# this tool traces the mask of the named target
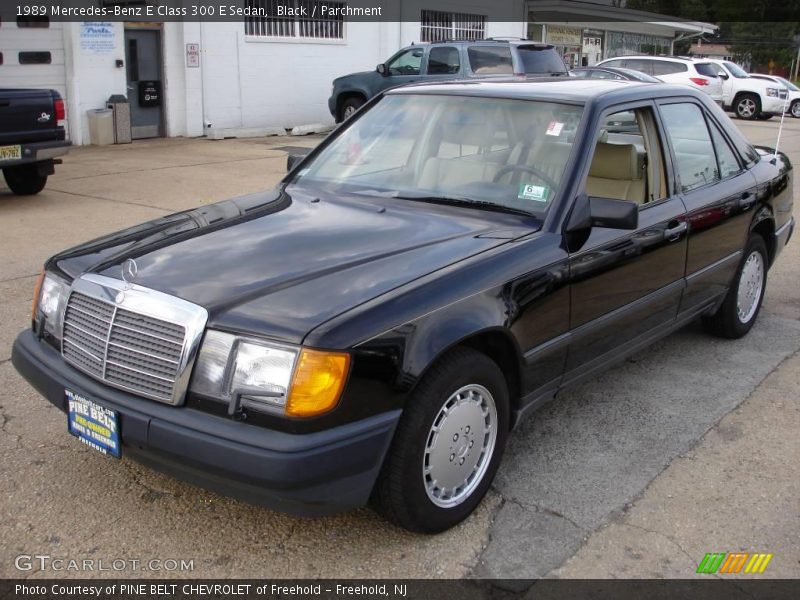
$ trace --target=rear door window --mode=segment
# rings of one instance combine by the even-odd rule
[[[428,62],[428,75],[445,75],[458,74],[460,70],[460,59],[458,47],[440,47],[436,46],[430,50]]]
[[[689,102],[662,105],[661,110],[665,129],[672,145],[675,158],[675,165],[683,193],[720,180],[719,169],[715,159],[715,151],[702,110],[699,106]]]
[[[468,47],[468,58],[472,72],[476,74],[513,74],[512,57],[510,47],[474,46]]]
[[[655,60],[653,61],[649,61],[652,65],[652,75],[656,76],[674,74],[676,73],[687,72],[688,68],[685,64],[659,60]]]
[[[566,71],[566,67],[562,58],[552,46],[547,46],[521,45],[517,47],[518,54],[521,60],[525,73],[562,73]]]
[[[652,61],[643,59],[627,59],[625,62],[625,67],[631,69],[639,71],[645,73],[649,75],[653,75]]]

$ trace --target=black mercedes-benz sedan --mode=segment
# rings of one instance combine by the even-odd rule
[[[583,380],[697,318],[711,334],[742,338],[757,321],[770,267],[792,234],[792,167],[785,155],[751,145],[706,94],[667,84],[572,79],[542,82],[467,82],[400,87],[375,98],[305,157],[289,157],[290,172],[275,189],[164,217],[67,250],[47,260],[35,294],[31,327],[14,344],[13,365],[51,402],[67,414],[67,430],[88,446],[112,457],[127,456],[207,488],[291,513],[318,515],[372,503],[389,520],[411,530],[437,533],[465,519],[479,504],[499,468],[508,435],[521,420],[567,386]],[[621,131],[607,128],[620,113],[633,125]]]

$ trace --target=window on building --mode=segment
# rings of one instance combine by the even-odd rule
[[[29,51],[25,52],[19,52],[18,57],[19,64],[23,65],[34,64],[51,64],[52,60],[51,53],[46,51]]]
[[[323,8],[337,11],[344,8],[346,3],[330,0],[245,0],[245,6],[253,11],[268,15],[264,17],[245,17],[245,34],[252,36],[287,38],[344,39],[344,17],[340,14],[325,14]],[[278,6],[291,9],[296,14],[305,16],[278,16]]]
[[[16,18],[17,27],[22,28],[49,28],[49,17],[45,16],[20,16]]]
[[[482,15],[428,10],[421,10],[421,42],[432,42],[448,40],[479,40],[484,38],[487,17]]]
[[[457,74],[460,69],[460,58],[458,48],[449,46],[443,46],[441,47],[434,47],[430,50],[428,62],[428,75],[444,75]]]

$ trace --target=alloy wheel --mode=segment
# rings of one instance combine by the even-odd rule
[[[739,280],[737,295],[737,311],[738,317],[741,323],[748,323],[756,313],[763,290],[764,272],[764,261],[761,253],[757,251],[753,251],[746,260],[742,268]]]
[[[494,397],[484,386],[471,384],[459,389],[448,398],[436,416],[430,429],[423,458],[422,473],[426,491],[431,502],[442,508],[449,508],[458,505],[468,498],[480,483],[490,463],[495,447],[497,435],[498,418]]]

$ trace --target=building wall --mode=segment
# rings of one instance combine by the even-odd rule
[[[288,128],[301,124],[333,124],[327,105],[332,79],[352,72],[372,70],[400,48],[420,40],[420,16],[423,8],[465,13],[486,14],[486,3],[454,2],[432,2],[428,0],[411,0],[402,4],[401,22],[347,22],[345,28],[345,40],[307,40],[250,37],[245,34],[244,23],[224,23],[202,24],[204,111],[205,125],[222,129],[274,127]],[[486,36],[523,36],[525,26],[521,19],[517,23],[497,21],[487,14]],[[517,0],[501,0],[499,4],[519,5],[518,14],[522,15],[522,2]],[[501,14],[508,15],[505,5]]]
[[[332,79],[357,71],[372,70],[402,47],[420,41],[422,9],[486,15],[485,37],[525,36],[524,0],[498,0],[492,9],[483,0],[408,0],[385,7],[393,21],[369,22],[346,21],[344,39],[328,40],[247,37],[244,22],[188,23],[165,23],[161,24],[164,130],[167,136],[202,136],[210,129],[289,128],[304,124],[333,124],[327,105]],[[90,144],[87,111],[105,107],[109,96],[120,93],[135,101],[126,86],[125,28],[136,24],[114,23],[50,23],[48,28],[18,29],[15,23],[0,23],[0,50],[5,57],[0,69],[0,86],[56,88],[66,100],[69,135],[74,144]],[[20,50],[43,50],[52,52],[51,65],[17,65],[16,56]],[[194,69],[186,64],[186,44],[200,45],[200,66]],[[350,5],[375,5],[367,0],[354,0]],[[519,14],[519,21],[508,22],[508,14]]]

